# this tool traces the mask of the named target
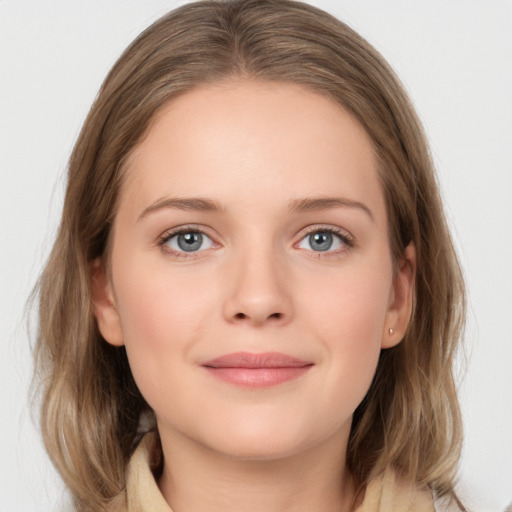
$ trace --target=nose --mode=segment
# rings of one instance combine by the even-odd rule
[[[283,325],[289,322],[293,313],[293,309],[290,291],[290,281],[287,277],[284,261],[279,262],[272,250],[265,251],[250,254],[239,254],[236,260],[230,262],[228,285],[226,288],[228,292],[223,305],[223,313],[226,320],[231,323],[243,323],[254,326],[259,326],[267,324],[278,325]]]

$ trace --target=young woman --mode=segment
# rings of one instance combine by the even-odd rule
[[[42,427],[47,449],[72,494],[77,510],[186,511],[433,511],[435,497],[454,497],[453,482],[460,450],[461,426],[451,366],[464,318],[464,285],[445,221],[425,138],[410,102],[390,68],[369,44],[338,20],[309,5],[285,0],[201,1],[177,9],[151,26],[125,51],[108,76],[87,119],[70,160],[67,190],[60,231],[40,283],[40,323],[37,364],[43,379]]]

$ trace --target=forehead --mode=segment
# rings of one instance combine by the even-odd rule
[[[171,101],[156,115],[145,137],[132,153],[127,166],[125,184],[120,203],[136,203],[143,209],[145,203],[167,194],[175,197],[208,196],[227,203],[238,201],[247,204],[272,196],[278,201],[285,202],[296,197],[331,195],[335,192],[356,200],[369,200],[377,209],[384,210],[384,205],[378,177],[376,159],[371,140],[356,119],[329,98],[297,85],[239,80],[201,86]]]

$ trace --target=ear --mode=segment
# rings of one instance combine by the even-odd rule
[[[122,331],[120,318],[116,308],[112,286],[103,262],[98,258],[93,261],[90,266],[93,309],[100,332],[105,340],[109,343],[115,346],[122,346],[124,342]]]
[[[398,268],[394,276],[385,321],[383,328],[381,348],[389,348],[398,344],[403,338],[407,329],[412,313],[414,298],[414,288],[416,272],[416,253],[414,244],[411,242],[405,250],[403,256],[398,263]]]

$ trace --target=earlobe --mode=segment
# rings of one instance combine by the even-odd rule
[[[394,277],[386,319],[383,329],[381,348],[390,348],[398,344],[403,339],[410,321],[412,314],[414,299],[414,289],[416,273],[416,253],[414,244],[412,241],[406,248],[403,256],[398,263],[398,268]]]
[[[91,289],[93,308],[99,330],[105,340],[109,343],[115,346],[122,346],[124,342],[119,314],[116,308],[112,286],[104,264],[100,258],[96,258],[90,265],[91,281]]]

